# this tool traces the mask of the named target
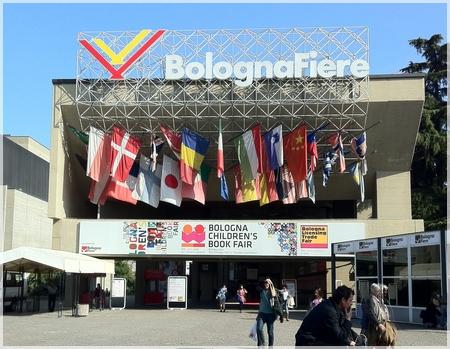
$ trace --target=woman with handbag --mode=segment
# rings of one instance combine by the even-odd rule
[[[394,346],[396,338],[396,330],[393,324],[389,320],[389,314],[386,305],[382,302],[381,295],[382,290],[380,286],[375,283],[371,285],[371,296],[368,303],[368,311],[367,315],[368,325],[368,330],[367,337],[369,346]]]
[[[268,340],[269,347],[272,347],[274,343],[274,323],[276,319],[276,315],[274,314],[274,310],[275,302],[278,302],[278,296],[273,284],[269,278],[264,281],[264,286],[260,292],[260,301],[259,310],[257,318],[257,343],[258,347],[265,346],[265,342],[263,330],[264,324],[267,324]]]

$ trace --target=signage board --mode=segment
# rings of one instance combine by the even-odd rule
[[[365,238],[365,228],[363,223],[340,223],[318,224],[311,222],[305,222],[233,221],[222,221],[218,222],[204,221],[158,221],[84,220],[80,222],[79,237],[79,252],[84,254],[104,256],[113,255],[163,255],[182,256],[186,255],[199,256],[296,256],[331,256],[331,243],[349,240],[351,238]]]
[[[383,249],[406,248],[409,244],[409,236],[393,236],[389,237],[383,238],[381,240],[381,245]]]
[[[187,309],[187,276],[168,276],[167,287],[167,309]]]
[[[350,242],[346,242],[338,243],[334,244],[334,253],[337,254],[345,254],[354,253],[355,251],[355,242],[351,241]]]
[[[440,242],[440,233],[438,232],[423,232],[425,233],[420,233],[411,235],[410,238],[410,242],[411,246],[417,246],[428,245],[439,244]]]
[[[356,241],[356,249],[355,247],[356,252],[360,252],[377,250],[377,240],[375,239],[368,239],[370,240],[366,240]]]
[[[126,279],[122,278],[113,278],[111,287],[110,308],[114,310],[117,309],[124,309],[126,306]]]

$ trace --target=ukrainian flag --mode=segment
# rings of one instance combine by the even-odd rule
[[[186,183],[193,184],[195,179],[196,174],[200,171],[200,168],[205,156],[209,146],[209,140],[191,131],[186,128],[184,128],[182,132],[182,136],[181,153],[180,164],[181,180]]]

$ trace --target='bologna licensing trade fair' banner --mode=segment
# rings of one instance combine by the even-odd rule
[[[351,239],[365,239],[364,223],[332,223],[324,224],[292,222],[270,222],[244,221],[237,223],[233,221],[221,221],[217,222],[203,221],[154,221],[84,220],[80,222],[79,239],[79,253],[102,256],[115,255],[203,255],[218,256],[222,255],[233,256],[243,255],[250,256],[331,256],[331,243],[345,241]]]

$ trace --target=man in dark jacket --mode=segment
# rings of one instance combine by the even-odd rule
[[[351,288],[344,286],[339,286],[333,293],[332,297],[322,302],[311,310],[309,314],[304,319],[295,337],[296,341],[295,346],[355,346],[356,334],[351,328],[351,307],[354,293]]]

